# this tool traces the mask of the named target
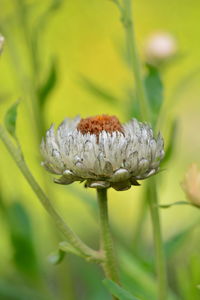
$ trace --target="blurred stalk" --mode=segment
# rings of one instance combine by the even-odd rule
[[[121,14],[122,22],[123,23],[126,35],[126,45],[129,59],[133,74],[135,79],[136,91],[140,106],[141,119],[144,121],[150,121],[151,112],[150,111],[149,103],[144,85],[141,69],[136,46],[132,13],[132,0],[123,0],[123,7],[118,0],[113,0],[117,5],[120,10]],[[148,200],[150,208],[153,229],[155,250],[156,267],[158,279],[158,300],[167,300],[167,278],[166,271],[164,250],[163,248],[161,230],[159,213],[158,202],[156,187],[156,180],[153,178],[150,182],[147,190],[148,194]],[[137,230],[136,234],[135,239],[139,237],[139,234],[142,226],[146,211],[146,205],[144,200],[144,204],[141,209],[141,213],[138,221]]]
[[[4,144],[10,154],[27,181],[45,209],[54,220],[57,226],[65,237],[74,248],[78,250],[78,252],[86,258],[90,260],[94,260],[97,262],[101,262],[102,260],[100,253],[92,249],[85,244],[71,229],[57,212],[51,203],[49,199],[38,184],[27,166],[20,149],[14,145],[7,132],[0,124],[0,137]]]
[[[139,247],[139,240],[141,240],[142,232],[143,232],[144,222],[146,217],[147,211],[147,204],[148,194],[148,190],[145,185],[144,189],[143,194],[141,198],[142,198],[140,202],[139,214],[137,218],[137,222],[135,228],[133,240],[131,245],[134,251],[136,250],[137,251]]]
[[[166,300],[167,298],[167,291],[168,287],[167,280],[167,275],[165,257],[163,244],[162,237],[160,219],[159,213],[158,200],[156,186],[156,179],[152,178],[149,183],[148,187],[149,191],[149,195],[148,199],[151,215],[151,217],[153,229],[154,242],[155,252],[156,268],[158,281],[158,299],[161,300]]]
[[[142,121],[149,121],[150,119],[150,112],[149,105],[143,81],[143,75],[142,77],[141,67],[138,55],[135,39],[134,26],[132,14],[132,0],[123,0],[123,7],[120,8],[121,13],[121,20],[124,27],[126,38],[126,44],[127,52],[134,78],[136,91],[136,95],[137,95],[140,107],[141,117]],[[117,5],[120,7],[119,4]]]
[[[113,243],[110,230],[108,212],[108,210],[107,189],[97,189],[97,196],[99,207],[100,220],[101,240],[101,246],[105,254],[105,261],[102,265],[105,272],[106,277],[107,277],[117,283],[119,283],[119,281],[114,250]],[[113,300],[119,300],[115,297],[113,297]]]
[[[38,81],[40,77],[39,74],[40,70],[39,69],[38,52],[38,48],[37,47],[33,47],[33,43],[32,41],[34,38],[29,25],[28,18],[27,9],[28,9],[25,2],[21,0],[15,0],[16,2],[16,8],[19,19],[21,26],[21,28],[28,53],[30,64],[30,70],[31,70],[29,86],[30,97],[33,111],[35,124],[36,126],[38,138],[38,142],[39,144],[44,133],[45,129],[44,115],[42,110],[40,107],[38,92],[39,83]]]

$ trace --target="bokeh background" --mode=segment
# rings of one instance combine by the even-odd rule
[[[54,122],[57,126],[64,118],[79,115],[84,117],[103,113],[116,115],[124,122],[135,115],[130,115],[130,105],[129,92],[133,87],[133,79],[125,58],[125,48],[124,33],[117,8],[108,0],[27,1],[23,0],[0,0],[0,31],[5,37],[4,51],[0,58],[0,114],[2,122],[6,111],[16,100],[21,99],[18,111],[17,132],[27,162],[38,181],[51,196],[52,201],[73,229],[92,246],[98,247],[98,227],[95,191],[85,190],[81,184],[76,183],[71,186],[58,186],[52,182],[52,176],[46,173],[40,165],[39,143],[45,130]],[[0,148],[0,224],[0,299],[35,299],[102,300],[110,297],[101,282],[103,276],[99,268],[69,254],[60,265],[53,266],[48,260],[48,255],[58,247],[58,243],[62,238],[1,143]],[[134,1],[133,9],[136,35],[140,57],[143,61],[145,41],[152,32],[165,31],[174,35],[178,44],[178,57],[162,70],[165,99],[160,129],[168,145],[170,125],[175,118],[178,122],[178,133],[176,137],[176,147],[172,157],[159,177],[159,199],[162,204],[186,199],[179,185],[189,165],[194,162],[200,165],[200,141],[198,133],[200,124],[200,105],[199,101],[200,89],[200,47],[199,34],[200,3],[196,0],[168,1],[149,0]],[[145,183],[140,187],[135,187],[125,192],[109,191],[109,208],[111,222],[116,242],[126,248],[126,253],[120,261],[126,284],[133,289],[144,290],[143,284],[147,289],[148,299],[155,299],[155,277],[152,264],[153,258],[152,232],[148,213],[140,232],[141,241],[134,244],[135,232],[141,209],[141,200],[145,187]],[[165,243],[177,249],[169,257],[168,265],[172,290],[177,295],[177,299],[198,300],[200,295],[195,286],[200,283],[199,240],[198,226],[193,226],[199,221],[199,210],[186,206],[174,206],[161,211],[163,232]],[[53,77],[53,87],[36,118],[37,107],[33,104],[37,97],[35,90],[37,84],[45,81],[49,74]],[[39,35],[35,49],[29,50],[29,38]],[[136,252],[137,247],[143,255],[142,259]],[[175,264],[178,271],[170,272]],[[34,70],[34,59],[36,55],[36,66]],[[33,31],[38,24],[38,31]],[[134,275],[140,278],[133,280]],[[47,10],[47,17],[43,16]]]

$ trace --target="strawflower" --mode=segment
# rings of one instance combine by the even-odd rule
[[[134,119],[122,125],[115,116],[101,115],[99,116],[91,117],[84,119],[77,118],[73,119],[66,118],[56,130],[51,126],[41,144],[41,152],[44,158],[42,165],[50,172],[61,176],[60,178],[53,180],[57,183],[64,184],[70,184],[76,181],[84,181],[86,187],[97,188],[107,188],[112,187],[116,190],[127,190],[133,185],[140,185],[137,181],[145,179],[157,173],[159,169],[160,162],[164,156],[163,139],[160,133],[155,138],[152,129],[148,124],[140,122]]]

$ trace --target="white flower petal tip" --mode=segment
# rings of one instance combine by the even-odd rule
[[[112,182],[117,182],[124,181],[131,177],[130,173],[125,169],[121,169],[123,168],[119,169],[116,171],[115,171],[110,180]]]
[[[87,180],[85,184],[85,187],[87,187],[99,189],[103,189],[108,188],[110,187],[110,183],[106,181],[93,181]]]
[[[139,122],[135,118],[121,126],[116,117],[102,116],[98,116],[85,119],[75,118],[77,119],[65,119],[57,129],[52,125],[46,134],[46,138],[42,140],[41,147],[41,152],[44,159],[42,165],[48,172],[62,176],[58,179],[54,179],[54,183],[65,184],[70,184],[76,181],[85,182],[85,187],[96,188],[107,188],[111,187],[118,191],[129,189],[132,185],[139,186],[138,180],[142,180],[154,175],[158,172],[161,161],[164,155],[164,143],[161,134],[154,138],[152,129],[148,124]]]

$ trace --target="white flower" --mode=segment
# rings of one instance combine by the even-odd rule
[[[69,184],[75,181],[85,181],[85,186],[95,188],[105,188],[112,187],[118,190],[124,190],[128,189],[133,185],[138,185],[137,180],[144,179],[154,174],[158,171],[160,162],[164,155],[163,144],[163,139],[159,133],[155,139],[152,129],[148,124],[140,122],[134,119],[127,123],[121,125],[117,118],[113,116],[102,115],[85,119],[76,118],[74,119],[65,119],[61,124],[56,131],[53,126],[47,131],[45,140],[41,142],[41,151],[44,158],[43,166],[50,172],[55,174],[62,175],[59,179],[55,179],[55,183],[65,184]]]
[[[177,50],[177,44],[176,40],[172,35],[168,33],[161,32],[159,33],[155,33],[151,35],[148,39],[146,43],[145,51],[148,63],[155,65],[159,64],[171,58],[176,54]]]
[[[192,164],[189,169],[185,175],[185,177],[181,185],[189,201],[193,204],[200,207],[200,172],[198,169],[196,164]]]
[[[5,40],[5,39],[0,33],[0,55],[2,53]]]

